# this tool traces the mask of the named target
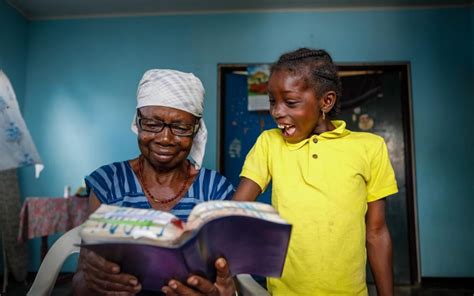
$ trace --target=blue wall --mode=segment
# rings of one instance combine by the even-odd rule
[[[23,109],[25,88],[26,57],[27,53],[28,23],[19,13],[4,2],[4,1],[0,1],[0,69],[8,76],[13,87],[16,93],[17,99],[21,109]],[[3,257],[0,257],[0,269],[3,275]],[[0,251],[4,249],[0,240]]]
[[[25,117],[46,167],[40,179],[34,181],[32,168],[21,172],[23,196],[60,196],[65,185],[79,186],[84,175],[104,163],[137,156],[136,139],[129,128],[135,105],[134,94],[141,75],[148,68],[170,68],[193,72],[202,79],[207,92],[205,116],[210,133],[204,165],[216,168],[217,132],[217,63],[272,62],[283,52],[302,46],[319,47],[329,50],[337,62],[411,61],[415,148],[422,276],[474,277],[474,238],[471,233],[474,226],[473,172],[472,137],[464,135],[472,122],[473,98],[472,7],[461,8],[396,10],[359,10],[286,13],[252,13],[162,16],[151,17],[40,21],[30,23],[26,88]],[[36,269],[38,262],[36,253],[30,268]]]
[[[9,78],[16,93],[17,99],[21,108],[23,107],[25,86],[25,78],[27,49],[28,33],[28,23],[19,13],[3,1],[0,1],[0,68]]]

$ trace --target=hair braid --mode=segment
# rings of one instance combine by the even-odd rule
[[[280,57],[277,63],[287,61],[292,61],[307,58],[314,57],[319,58],[324,57],[328,57],[332,63],[331,58],[326,51],[322,50],[313,50],[306,48],[300,48],[298,50],[284,54]]]

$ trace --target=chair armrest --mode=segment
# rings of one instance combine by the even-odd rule
[[[81,249],[75,244],[80,244],[81,240],[79,234],[80,226],[77,226],[60,237],[52,246],[43,260],[32,285],[26,296],[45,296],[50,295],[54,287],[57,277],[64,262],[71,254],[78,253]]]
[[[261,286],[248,274],[240,274],[236,276],[238,284],[239,284],[240,292],[241,292],[243,296],[268,296],[270,295],[268,291]]]

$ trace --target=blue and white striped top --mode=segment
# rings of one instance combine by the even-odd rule
[[[152,208],[145,194],[137,177],[131,167],[128,161],[114,163],[100,167],[85,178],[87,189],[93,191],[101,203],[105,204],[138,208]],[[184,196],[171,210],[170,212],[185,222],[194,206],[200,203],[211,200],[230,200],[235,190],[231,183],[223,176],[213,170],[201,168],[197,177]]]

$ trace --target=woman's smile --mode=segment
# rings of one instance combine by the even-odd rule
[[[176,153],[175,149],[166,148],[163,148],[159,149],[149,150],[154,158],[163,160],[166,159],[170,159],[176,156],[177,153]]]

